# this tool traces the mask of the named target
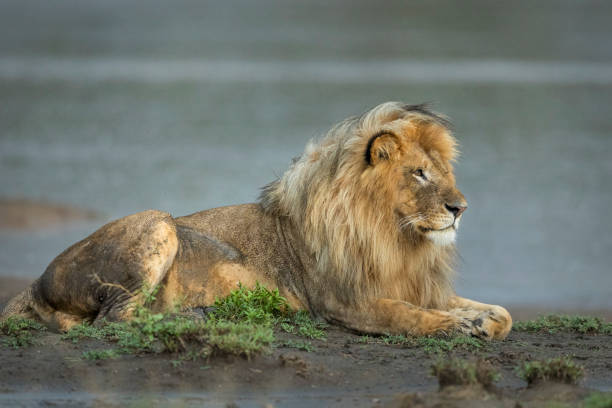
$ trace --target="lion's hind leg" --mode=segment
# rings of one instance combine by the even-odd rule
[[[42,322],[51,328],[64,331],[83,321],[95,322],[129,319],[135,307],[143,303],[145,296],[143,289],[152,289],[161,282],[174,262],[178,247],[178,239],[174,221],[168,213],[150,210],[125,217],[105,225],[88,237],[70,247],[52,261],[41,277],[28,288],[9,302],[1,314],[2,319],[15,315],[32,318]]]
[[[156,212],[155,216],[145,222],[138,234],[133,235],[129,240],[121,242],[116,250],[122,261],[115,266],[115,272],[123,268],[123,274],[111,273],[95,276],[101,290],[100,300],[102,304],[94,321],[98,322],[104,320],[117,321],[131,318],[135,309],[154,299],[157,290],[175,261],[179,243],[174,222],[166,213]],[[165,308],[164,302],[156,302],[158,307]]]

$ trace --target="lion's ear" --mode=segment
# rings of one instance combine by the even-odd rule
[[[375,165],[381,161],[398,159],[401,153],[400,148],[399,139],[394,134],[382,132],[382,133],[373,136],[368,143],[367,149],[365,154],[367,163],[371,165]]]

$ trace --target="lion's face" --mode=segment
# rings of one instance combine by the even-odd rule
[[[462,193],[457,189],[450,161],[454,155],[454,140],[444,128],[430,124],[422,124],[415,126],[411,124],[405,124],[397,129],[381,132],[370,145],[372,162],[379,170],[378,176],[384,177],[391,194],[387,196],[396,213],[398,226],[403,232],[423,237],[440,246],[448,245],[454,242],[461,217],[467,207],[467,203]]]
[[[468,206],[463,194],[456,188],[452,171],[447,164],[429,159],[426,155],[418,153],[413,156],[421,156],[418,160],[410,159],[401,164],[401,170],[403,182],[400,186],[396,211],[399,217],[400,228],[404,229],[408,228],[441,246],[450,244],[454,242],[456,234],[462,214]]]

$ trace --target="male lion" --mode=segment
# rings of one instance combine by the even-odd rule
[[[304,309],[333,323],[359,332],[422,335],[456,330],[488,339],[504,339],[512,327],[510,314],[500,306],[484,304],[456,296],[451,285],[453,244],[466,201],[456,187],[451,163],[456,155],[456,143],[444,118],[421,105],[409,106],[394,101],[377,106],[360,117],[350,118],[333,127],[319,142],[311,142],[281,178],[264,187],[259,203],[222,207],[177,218],[160,211],[148,210],[109,223],[55,258],[41,277],[7,304],[1,316],[20,315],[35,319],[62,331],[79,322],[129,319],[135,303],[142,302],[140,287],[162,285],[153,308],[165,309],[180,299],[186,309],[209,305],[237,287],[238,282],[252,288],[257,281],[270,288],[278,288],[293,308]]]

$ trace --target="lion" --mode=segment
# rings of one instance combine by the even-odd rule
[[[180,300],[184,309],[204,307],[226,296],[240,284],[250,289],[259,283],[271,289],[278,289],[293,309],[306,311],[331,323],[359,333],[419,335],[459,332],[487,339],[505,339],[512,326],[511,316],[503,307],[476,302],[456,295],[452,286],[455,234],[468,203],[456,186],[453,165],[458,149],[447,119],[426,106],[388,102],[338,124],[319,140],[312,141],[281,177],[263,188],[259,202],[211,209],[176,218],[162,211],[148,210],[109,223],[55,257],[40,278],[6,305],[1,318],[17,315],[37,320],[61,332],[80,322],[120,321],[130,319],[136,305],[143,303],[142,287],[159,287],[153,309],[166,310]]]

